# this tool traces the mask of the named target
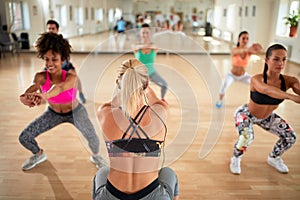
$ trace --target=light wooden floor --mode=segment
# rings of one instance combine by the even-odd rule
[[[219,110],[215,109],[214,105],[221,79],[230,68],[230,57],[226,55],[185,55],[161,54],[157,57],[157,69],[169,84],[169,90],[166,98],[170,106],[170,118],[168,122],[168,130],[165,165],[172,167],[178,175],[182,200],[214,199],[300,199],[300,146],[298,142],[282,156],[291,171],[287,174],[280,174],[266,163],[267,156],[277,139],[267,132],[255,127],[255,140],[242,160],[242,175],[232,175],[229,170],[229,161],[237,135],[234,128],[233,113],[237,107],[247,102],[249,95],[249,86],[238,83],[234,83],[226,93],[225,107]],[[34,73],[42,68],[43,64],[33,53],[22,53],[18,57],[7,54],[0,61],[0,98],[2,106],[0,113],[0,143],[1,147],[0,162],[0,199],[75,199],[80,200],[91,199],[92,180],[97,170],[94,165],[90,163],[88,149],[83,138],[72,125],[64,124],[57,127],[38,137],[38,142],[48,155],[48,160],[27,172],[21,171],[21,165],[31,154],[18,143],[18,137],[20,133],[31,121],[45,110],[45,105],[35,108],[27,108],[19,102],[18,97],[29,84]],[[95,119],[95,110],[100,103],[110,99],[114,87],[116,70],[121,61],[133,55],[130,54],[75,54],[70,58],[76,67],[88,100],[86,107],[101,140],[101,153],[107,159],[106,153],[98,124]],[[299,105],[289,101],[284,101],[276,111],[292,125],[296,132],[300,132],[299,115]],[[252,61],[247,70],[251,75],[262,71],[263,65],[262,60]],[[289,63],[284,72],[299,77],[300,65]],[[153,84],[155,90],[159,95],[159,89]]]

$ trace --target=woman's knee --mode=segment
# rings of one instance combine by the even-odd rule
[[[25,130],[23,131],[22,132],[19,136],[19,138],[18,138],[20,143],[23,144],[25,144],[30,138],[30,134],[29,136],[28,132],[26,132]]]
[[[177,181],[177,176],[176,174],[171,168],[167,167],[162,167],[164,168],[160,169],[159,174],[159,180],[165,183],[170,184],[175,183],[173,184],[177,183],[178,179]]]
[[[296,141],[297,137],[296,139],[296,133],[293,131],[292,131],[287,135],[289,136],[285,137],[286,142],[290,144],[291,145],[293,145]]]

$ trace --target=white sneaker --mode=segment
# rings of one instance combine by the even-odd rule
[[[279,172],[284,173],[288,173],[289,169],[288,168],[284,163],[283,161],[279,156],[275,158],[268,156],[268,157],[267,161],[269,165],[270,165],[279,171]]]
[[[37,154],[35,154],[27,160],[22,164],[22,169],[26,171],[27,170],[29,170],[36,166],[36,165],[41,163],[47,160],[47,157],[45,153],[43,151],[41,155]]]
[[[232,155],[230,165],[230,169],[231,173],[236,174],[240,174],[241,172],[240,164],[241,160],[241,157],[237,157],[233,156]]]
[[[99,169],[104,166],[107,166],[107,164],[103,158],[99,155],[91,155],[90,157],[90,161],[95,164],[98,169]]]

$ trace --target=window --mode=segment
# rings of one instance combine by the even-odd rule
[[[22,2],[9,2],[8,7],[9,5],[9,14],[11,27],[11,31],[23,30],[24,28],[24,23],[23,18],[24,20],[23,13],[23,6]]]
[[[279,10],[278,15],[276,29],[276,35],[280,36],[284,36],[288,37],[289,35],[289,26],[285,24],[285,20],[283,18],[294,12],[297,13],[299,12],[300,6],[299,0],[280,0]]]
[[[103,21],[103,9],[101,8],[99,9],[97,9],[96,12],[96,20]]]
[[[83,13],[83,9],[84,8],[79,7],[75,8],[75,21],[76,25],[83,25],[83,18],[84,20]]]
[[[56,5],[55,13],[55,17],[60,25],[63,27],[65,27],[67,24],[67,7],[64,5]]]
[[[293,12],[298,13],[300,8],[299,7],[300,2],[298,1],[292,1],[290,6],[289,13],[292,14]]]
[[[108,16],[108,21],[109,23],[113,23],[114,21],[114,10],[113,9],[109,9]]]
[[[115,13],[115,17],[116,19],[120,19],[122,16],[122,10],[120,8],[116,8]]]

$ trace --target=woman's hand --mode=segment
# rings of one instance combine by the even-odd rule
[[[34,98],[34,103],[36,103],[38,105],[42,104],[40,103],[45,103],[47,100],[47,93],[35,93],[33,94]]]
[[[248,48],[248,52],[253,53],[258,53],[263,50],[262,46],[258,43],[254,43],[253,45],[252,43],[252,46]]]
[[[296,103],[300,104],[300,96],[298,95],[290,94],[289,97],[289,99],[295,102]]]
[[[41,104],[41,102],[42,102],[40,97],[35,95],[37,94],[35,93],[25,93],[21,95],[20,96],[20,101],[25,105],[31,107],[37,106]]]

